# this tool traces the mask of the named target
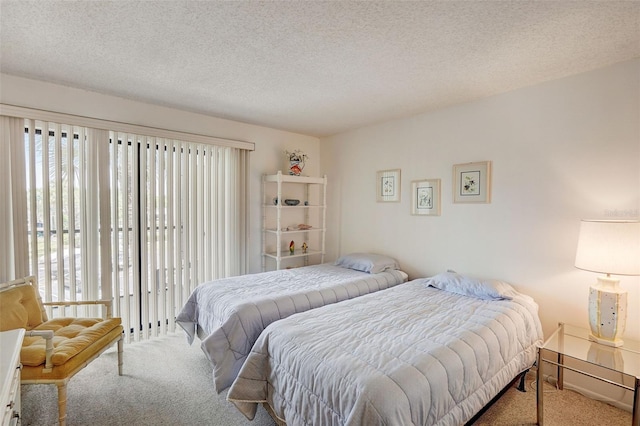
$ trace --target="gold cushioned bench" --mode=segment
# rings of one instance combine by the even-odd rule
[[[42,303],[34,276],[0,284],[0,331],[22,328],[26,329],[20,357],[22,365],[21,382],[25,384],[57,384],[58,390],[59,424],[64,426],[66,421],[66,386],[70,378],[112,345],[118,342],[118,373],[122,376],[123,330],[120,318],[111,318],[111,301],[54,302]],[[45,305],[58,306],[85,305],[105,305],[105,318],[56,318],[49,320],[45,310]]]

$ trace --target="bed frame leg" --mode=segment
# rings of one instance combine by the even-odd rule
[[[517,375],[487,404],[475,414],[464,426],[472,426],[498,399],[511,388],[512,388],[517,381],[519,381],[517,388],[520,391],[525,392],[525,379],[527,372],[530,370],[528,369]]]
[[[526,376],[529,370],[530,369],[528,369],[521,373],[521,374],[519,383],[516,389],[522,392],[526,392],[526,386],[525,384],[526,380]]]

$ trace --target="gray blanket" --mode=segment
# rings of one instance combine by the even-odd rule
[[[427,287],[424,280],[417,280],[390,289],[292,316],[267,327],[256,343],[228,394],[228,399],[251,420],[255,416],[257,403],[268,402],[277,416],[290,425],[455,425],[467,422],[519,373],[533,365],[538,345],[542,344],[542,330],[535,303],[530,297],[518,294],[511,300],[483,300]]]
[[[389,271],[376,274],[371,274],[326,264],[247,275],[217,280],[199,285],[191,295],[177,317],[177,323],[186,331],[190,345],[196,335],[202,340],[201,346],[213,366],[214,385],[219,392],[230,386],[260,333],[272,322],[300,312],[385,289],[406,281],[408,275],[401,271]]]

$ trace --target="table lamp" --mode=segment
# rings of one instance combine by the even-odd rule
[[[590,339],[598,343],[610,346],[618,347],[624,345],[621,337],[625,329],[627,313],[627,291],[619,286],[619,279],[612,278],[611,275],[640,275],[640,221],[634,220],[583,220],[581,223],[575,261],[575,266],[580,269],[606,274],[606,278],[598,275],[597,282],[590,286],[588,312],[589,310]]]

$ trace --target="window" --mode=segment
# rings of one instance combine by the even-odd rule
[[[24,147],[26,171],[27,232],[30,273],[37,276],[44,300],[80,300],[112,298],[114,302],[114,315],[122,317],[123,325],[132,332],[126,339],[144,339],[174,330],[176,315],[194,288],[204,281],[244,273],[245,261],[245,206],[248,151],[240,148],[202,143],[25,119]]]

